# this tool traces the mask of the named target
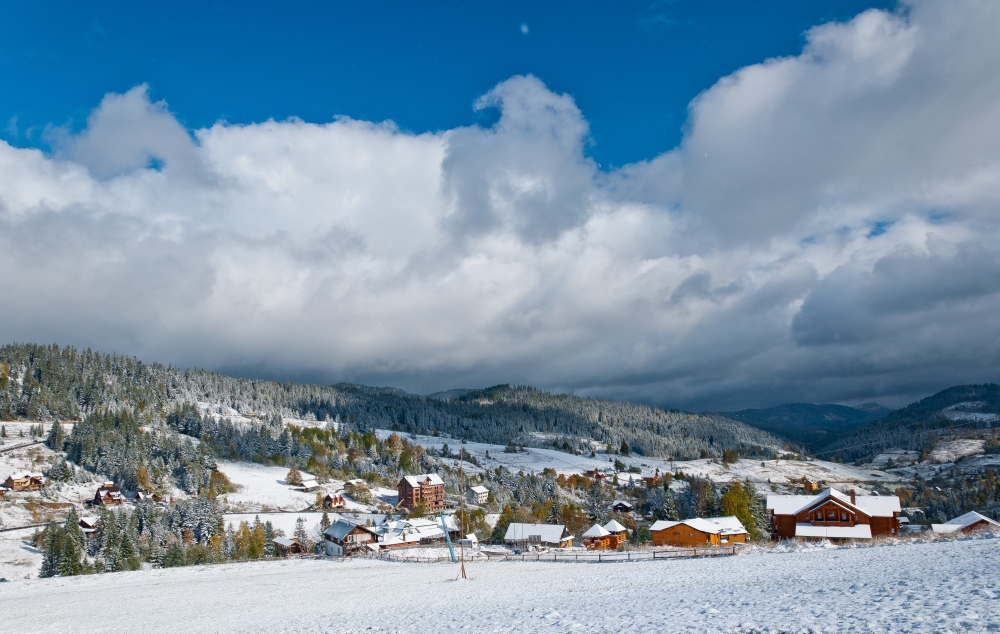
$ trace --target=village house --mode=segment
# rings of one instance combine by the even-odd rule
[[[817,495],[768,495],[766,506],[770,514],[771,534],[776,539],[804,538],[823,539],[869,539],[880,536],[894,536],[900,533],[899,516],[901,509],[898,496],[857,495],[852,488],[847,495],[832,488]]]
[[[4,483],[4,486],[11,491],[16,492],[25,492],[38,491],[42,489],[44,485],[44,475],[40,473],[21,472],[10,475]]]
[[[952,519],[942,524],[931,524],[931,530],[936,534],[968,533],[983,530],[1000,528],[1000,523],[977,512],[973,511]]]
[[[657,467],[653,476],[643,476],[643,480],[645,484],[648,488],[653,488],[659,485],[661,478],[660,473]]]
[[[277,537],[272,540],[275,550],[275,555],[286,557],[295,554],[304,554],[304,550],[297,538]]]
[[[111,482],[105,482],[98,488],[92,503],[101,506],[110,506],[119,505],[123,502],[122,494],[119,488]]]
[[[345,508],[346,504],[345,497],[341,494],[328,494],[324,497],[322,505],[324,509],[332,510]]]
[[[608,531],[612,538],[612,548],[617,548],[628,540],[628,529],[623,525],[614,519],[612,519],[604,525],[603,528]]]
[[[96,537],[96,532],[98,520],[96,517],[90,516],[84,516],[79,519],[78,524],[84,535],[89,539]]]
[[[606,474],[600,472],[596,466],[595,468],[589,471],[586,471],[584,475],[591,478],[599,481],[603,480],[607,478]]]
[[[387,518],[376,527],[375,531],[378,536],[378,547],[383,548],[398,548],[446,542],[445,533],[440,519],[418,518],[391,520]],[[445,516],[444,525],[447,529],[450,538],[455,539],[459,536],[459,530],[457,522],[454,516]]]
[[[412,476],[404,476],[398,484],[397,488],[399,501],[404,508],[412,509],[421,504],[428,513],[444,509],[444,481],[436,474],[423,474]]]
[[[325,548],[327,556],[349,556],[361,549],[366,548],[377,550],[378,533],[370,527],[341,518],[336,521],[324,532]]]
[[[489,491],[485,486],[474,486],[468,488],[466,491],[466,498],[469,503],[480,505],[488,503]]]
[[[734,516],[708,518],[697,518],[680,521],[669,521],[661,520],[654,523],[650,528],[653,546],[697,547],[730,545],[747,542],[748,533],[740,521]]]
[[[9,490],[8,488],[4,486],[0,486],[0,499],[4,499],[4,498],[6,494]]]
[[[306,492],[310,492],[318,490],[320,486],[316,479],[305,479],[299,489],[301,491]]]
[[[571,547],[574,539],[564,525],[524,523],[510,523],[505,534],[504,543],[509,546],[524,548],[528,546]]]
[[[596,524],[582,534],[583,541],[585,548],[592,550],[610,550],[616,547],[611,545],[616,541],[610,532],[599,524]]]

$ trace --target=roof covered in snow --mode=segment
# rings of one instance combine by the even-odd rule
[[[815,495],[767,495],[766,507],[776,515],[795,515],[827,501],[831,499],[848,508],[855,509],[870,517],[892,517],[894,513],[901,512],[899,497],[892,495],[881,496],[875,495],[856,495],[853,504],[849,495],[832,488]]]
[[[596,524],[582,534],[584,538],[596,538],[603,537],[607,536],[611,534],[608,530],[598,524]]]
[[[725,517],[703,518],[696,518],[679,521],[666,521],[662,520],[655,522],[650,528],[651,531],[661,531],[682,524],[686,525],[703,533],[710,534],[727,535],[748,533],[739,519],[734,516],[723,516]]]
[[[429,485],[443,485],[444,483],[440,476],[436,474],[422,474],[420,475],[404,476],[404,480],[414,488],[419,488],[421,484],[429,480]]]
[[[329,540],[341,540],[349,534],[353,530],[359,527],[370,533],[375,534],[374,530],[364,525],[341,518],[328,527],[324,534]]]
[[[619,533],[627,531],[626,527],[621,524],[615,520],[613,518],[602,527],[611,533]]]
[[[292,538],[282,537],[275,537],[272,541],[276,544],[281,546],[285,548],[289,548],[293,545],[298,544],[297,540]]]
[[[563,525],[520,523],[511,523],[508,527],[504,539],[506,541],[515,541],[528,540],[533,536],[539,536],[541,543],[557,544],[561,543],[565,529]]]
[[[1000,527],[1000,523],[975,511],[972,511],[947,521],[943,524],[932,524],[932,532],[943,534],[957,532],[969,527],[979,522],[985,522],[991,526]]]
[[[477,494],[488,493],[489,491],[486,487],[482,486],[473,486],[468,489],[469,490]]]

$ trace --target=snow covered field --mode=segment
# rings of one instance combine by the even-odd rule
[[[940,633],[1000,631],[1000,604],[997,571],[1000,561],[1000,540],[993,538],[834,549],[820,547],[782,552],[758,552],[727,558],[603,564],[479,562],[468,565],[470,580],[456,582],[457,565],[371,561],[295,560],[159,570],[0,584],[0,631],[21,634],[70,631],[85,618],[87,632],[361,632],[600,632],[919,632]],[[109,600],[120,609],[92,611]]]

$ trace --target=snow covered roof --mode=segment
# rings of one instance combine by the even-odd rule
[[[871,534],[870,525],[866,524],[858,524],[854,526],[815,526],[811,524],[800,523],[796,525],[795,537],[810,537],[850,539],[871,539]]]
[[[795,515],[827,500],[832,499],[848,508],[855,509],[870,517],[892,517],[894,513],[901,512],[899,497],[891,495],[882,496],[874,495],[856,495],[853,504],[849,495],[832,488],[816,495],[767,495],[766,507],[776,515]]]
[[[678,525],[683,524],[703,533],[723,535],[743,534],[748,532],[736,516],[723,516],[725,517],[701,518],[694,518],[681,521],[667,521],[661,520],[654,523],[650,528],[651,531],[659,531],[668,529]]]
[[[613,518],[602,527],[610,533],[619,533],[627,531],[626,527],[621,524],[615,520]]]
[[[979,522],[984,521],[992,526],[1000,527],[1000,522],[995,521],[975,511],[972,511],[947,521],[943,524],[932,524],[931,528],[933,532],[941,534],[954,533],[962,530]]]
[[[412,487],[419,488],[422,483],[429,480],[429,485],[443,485],[444,483],[440,476],[436,474],[420,474],[422,475],[404,476],[404,478]]]
[[[514,541],[527,540],[533,536],[539,536],[541,543],[558,544],[562,541],[562,537],[565,530],[563,525],[538,524],[520,523],[511,523],[508,527],[504,539],[506,541]]]
[[[12,473],[10,477],[16,480],[32,478],[43,478],[45,474],[34,472],[29,472],[25,471],[23,472]]]
[[[615,500],[611,505],[612,508],[619,506],[624,506],[630,509],[634,508],[632,504],[624,500]]]
[[[293,545],[298,543],[293,539],[285,537],[276,537],[271,541],[276,544],[289,549]]]
[[[361,524],[342,518],[332,524],[324,533],[326,537],[332,540],[339,540],[345,538],[354,528],[360,527],[369,532],[376,534],[372,529]]]
[[[469,490],[477,494],[488,493],[489,491],[486,487],[482,486],[471,486],[473,487],[469,487]]]
[[[596,524],[582,534],[584,538],[593,537],[595,538],[607,536],[611,534],[608,530],[598,524]]]

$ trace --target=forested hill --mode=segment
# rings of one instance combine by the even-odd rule
[[[939,437],[940,431],[947,429],[964,429],[995,426],[1000,415],[1000,384],[982,384],[951,387],[893,412],[869,425],[857,428],[841,436],[824,449],[832,456],[845,460],[864,461],[892,448],[920,451],[931,450]]]
[[[128,410],[163,419],[176,404],[208,403],[231,408],[245,416],[263,418],[278,416],[299,418],[313,414],[318,420],[339,419],[360,430],[387,428],[406,432],[437,433],[483,442],[557,446],[570,450],[589,450],[590,446],[578,439],[590,439],[619,450],[624,444],[637,453],[679,459],[721,455],[724,450],[735,450],[746,456],[771,456],[783,443],[764,431],[721,416],[665,411],[635,404],[551,394],[529,387],[502,386],[469,392],[449,400],[420,397],[395,389],[350,385],[322,386],[234,378],[201,370],[180,369],[130,358],[54,346],[18,344],[0,347],[0,419],[79,420],[94,412]]]
[[[892,411],[873,403],[857,408],[833,404],[790,403],[763,409],[752,409],[723,413],[722,415],[742,421],[761,429],[780,435],[813,450],[830,443],[837,437],[853,429],[883,417]]]

